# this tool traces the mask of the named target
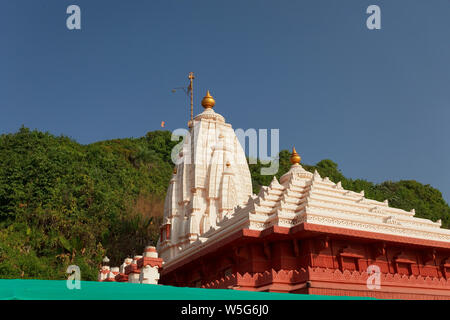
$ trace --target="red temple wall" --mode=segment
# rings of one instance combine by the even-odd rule
[[[226,245],[198,259],[192,261],[175,270],[162,274],[160,283],[172,285],[213,288],[231,288],[243,290],[321,294],[369,296],[384,298],[405,298],[430,299],[443,298],[450,299],[450,249],[375,241],[364,241],[348,238],[324,235],[301,239],[272,239],[268,241],[260,238],[252,241],[238,241],[233,245]],[[382,290],[368,290],[366,282],[368,277],[367,268],[370,264],[380,267]]]

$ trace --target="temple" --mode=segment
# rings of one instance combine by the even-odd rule
[[[205,110],[190,121],[189,132],[179,153],[178,161],[169,184],[165,204],[161,235],[151,261],[141,255],[129,260],[123,271],[106,269],[102,280],[157,283],[157,279],[145,282],[137,280],[145,268],[158,271],[152,277],[160,277],[159,282],[166,285],[309,294],[361,296],[402,299],[450,299],[450,230],[441,228],[441,223],[415,217],[415,212],[389,207],[388,201],[381,202],[365,198],[364,194],[346,190],[326,177],[306,171],[300,164],[300,158],[294,147],[291,158],[292,168],[278,180],[274,177],[270,185],[262,187],[258,195],[252,194],[252,182],[245,154],[230,124],[226,123],[224,117],[214,111],[215,102],[209,91],[201,103]]]

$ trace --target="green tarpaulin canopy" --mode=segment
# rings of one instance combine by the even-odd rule
[[[22,300],[95,300],[99,299],[104,300],[120,300],[124,299],[131,300],[309,300],[324,299],[328,300],[333,299],[369,299],[367,298],[326,296],[279,293],[270,293],[220,289],[210,289],[188,288],[159,285],[106,282],[99,282],[81,281],[80,285],[80,289],[69,289],[65,280],[15,280],[0,280],[0,299],[7,300],[17,299]]]

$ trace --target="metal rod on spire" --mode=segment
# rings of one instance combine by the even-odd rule
[[[188,89],[189,94],[190,92],[190,108],[191,106],[190,113],[190,120],[188,125],[190,128],[193,124],[193,79],[195,79],[194,74],[193,72],[189,72],[188,79],[189,77],[190,83]]]

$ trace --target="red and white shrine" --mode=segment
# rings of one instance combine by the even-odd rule
[[[224,117],[212,110],[215,102],[208,92],[202,103],[205,110],[190,122],[190,130],[182,149],[167,192],[161,236],[157,245],[158,256],[152,247],[152,257],[137,256],[126,260],[119,269],[106,267],[99,275],[100,281],[124,281],[140,283],[157,283],[160,276],[160,284],[180,286],[310,294],[361,296],[402,299],[450,299],[450,230],[441,228],[441,223],[415,217],[415,213],[389,207],[388,201],[380,202],[365,198],[364,194],[346,190],[339,183],[335,184],[326,177],[306,171],[300,164],[300,157],[294,149],[291,157],[292,167],[278,182],[275,177],[270,185],[263,187],[258,195],[252,194],[252,181],[245,154],[230,124],[226,123]]]
[[[275,177],[269,186],[263,187],[258,195],[252,194],[252,182],[244,152],[230,124],[212,109],[216,101],[208,93],[202,102],[205,111],[196,116],[180,156],[188,159],[177,165],[170,183],[165,204],[163,225],[157,249],[164,262],[161,272],[161,283],[168,285],[260,291],[331,295],[347,295],[407,299],[450,299],[450,230],[440,228],[442,223],[414,217],[415,213],[389,207],[388,201],[380,202],[365,198],[363,194],[343,189],[340,183],[335,184],[326,177],[306,171],[300,164],[300,158],[294,149],[291,159],[292,168],[277,181]]]

